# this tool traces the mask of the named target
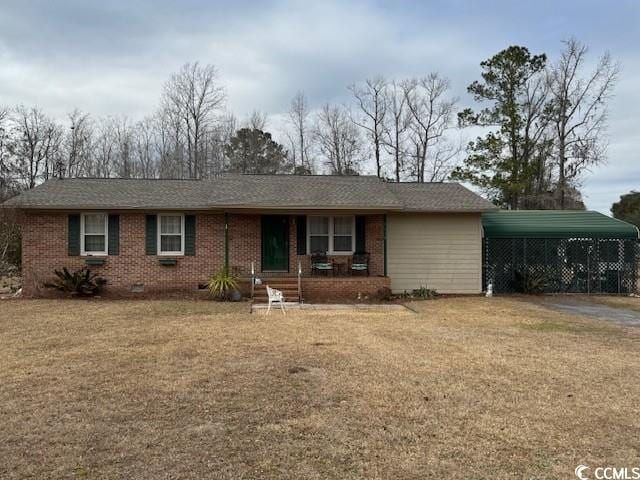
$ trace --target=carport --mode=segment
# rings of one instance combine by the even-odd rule
[[[504,211],[490,212],[482,214],[483,234],[483,288],[492,283],[494,293],[520,292],[530,290],[532,285],[547,293],[630,293],[636,291],[638,268],[638,230],[635,226],[594,211]]]

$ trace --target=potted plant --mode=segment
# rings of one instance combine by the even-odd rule
[[[215,297],[222,300],[229,300],[238,301],[241,297],[240,293],[237,288],[238,286],[238,278],[229,272],[229,269],[225,267],[218,272],[211,276],[207,284],[207,287],[210,293]]]

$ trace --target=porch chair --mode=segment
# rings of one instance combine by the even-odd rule
[[[367,276],[369,276],[369,253],[363,252],[358,252],[353,254],[349,268],[351,274],[353,275],[354,273],[361,272],[366,273]]]
[[[333,262],[329,261],[326,252],[314,252],[311,256],[311,267],[312,275],[318,273],[322,273],[326,275],[330,272],[333,273],[334,269]]]
[[[272,304],[275,303],[279,304],[281,309],[283,313],[286,313],[284,305],[284,298],[283,294],[280,290],[274,289],[266,285],[266,288],[268,296],[268,308],[266,314],[270,312]]]

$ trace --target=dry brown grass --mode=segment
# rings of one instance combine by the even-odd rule
[[[566,315],[515,299],[454,298],[413,304],[418,313],[310,312],[249,316],[247,306],[187,301],[4,301],[0,306],[0,478],[434,478],[529,478],[571,478],[576,464],[637,465],[640,440],[640,376],[639,335],[635,331]]]
[[[623,308],[638,311],[640,311],[640,297],[616,296],[610,296],[592,295],[588,296],[588,300],[593,302],[602,304],[618,308]]]

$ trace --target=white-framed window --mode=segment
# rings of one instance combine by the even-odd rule
[[[330,249],[330,234],[329,223],[330,217],[309,216],[307,229],[308,235],[308,253],[319,252],[328,252]]]
[[[108,214],[100,212],[92,212],[81,214],[81,255],[86,256],[106,256],[108,253]]]
[[[158,246],[157,250],[159,255],[184,255],[184,238],[185,234],[184,221],[184,214],[158,214],[157,218],[158,238]]]
[[[342,254],[349,255],[353,253],[355,249],[355,216],[307,216],[307,251],[311,254],[315,252],[326,252],[331,255],[338,255]]]

